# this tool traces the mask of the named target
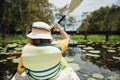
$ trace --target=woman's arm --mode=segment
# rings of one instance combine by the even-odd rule
[[[17,70],[18,74],[22,74],[25,70],[25,67],[24,69],[23,64],[22,57],[20,57],[20,60],[18,64]]]
[[[70,41],[70,37],[62,28],[57,22],[55,25],[54,23],[54,28],[59,30],[59,31],[63,38],[68,40],[68,43]]]
[[[62,40],[57,41],[57,44],[61,47],[62,51],[62,53],[67,50],[70,39],[70,37],[61,27],[57,22],[54,26],[54,28],[59,30],[60,33],[64,39]]]

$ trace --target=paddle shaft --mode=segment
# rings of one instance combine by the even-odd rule
[[[58,22],[60,25],[61,21],[63,21],[63,19],[67,16],[63,15],[62,17]],[[54,26],[51,30],[52,32],[54,30]]]
[[[58,21],[59,25],[61,22],[66,16],[67,15],[73,11],[74,9],[78,7],[82,0],[72,0],[66,14],[62,16],[62,18]],[[54,26],[51,30],[52,32],[54,30]]]

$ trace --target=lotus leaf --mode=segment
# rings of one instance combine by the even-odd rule
[[[19,48],[15,48],[13,49],[18,51],[23,49],[20,47],[21,48],[18,47]]]
[[[74,63],[70,63],[68,64],[72,67],[73,71],[74,69],[75,71],[80,69],[80,66],[78,64]]]
[[[73,60],[73,57],[64,57],[67,62],[73,62],[74,58]]]
[[[107,50],[107,52],[115,53],[117,51],[113,50]]]
[[[92,54],[87,53],[86,56],[87,56],[96,57],[94,58],[100,57],[100,55]]]
[[[115,76],[117,77],[113,76],[109,76],[111,77],[107,77],[111,80],[120,80],[120,76]]]
[[[82,49],[89,50],[93,50],[95,48],[91,47],[87,47]]]
[[[91,53],[100,53],[100,51],[98,50],[91,50],[87,52]]]
[[[18,63],[20,58],[17,58],[13,59],[14,64],[15,63]]]
[[[86,47],[86,45],[78,45],[77,47],[84,48],[82,47]]]
[[[86,79],[89,80],[95,80],[97,79],[91,78]]]
[[[16,43],[12,43],[14,44],[10,44],[6,45],[10,48],[14,48],[17,47],[18,44]]]
[[[98,73],[94,73],[96,74],[93,74],[93,77],[100,79],[103,79],[104,77],[104,76]]]
[[[118,59],[120,62],[120,57],[117,57],[113,56],[113,59]]]

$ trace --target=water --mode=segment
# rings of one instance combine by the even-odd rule
[[[79,70],[76,70],[77,75],[78,75],[81,80],[120,80],[120,62],[119,58],[120,54],[120,51],[118,51],[117,47],[119,47],[119,45],[112,48],[116,48],[115,51],[114,53],[114,51],[110,52],[106,52],[109,50],[103,49],[106,47],[105,45],[103,46],[98,43],[96,47],[93,43],[92,46],[95,49],[93,50],[98,50],[102,51],[98,54],[96,54],[100,56],[99,57],[87,56],[88,52],[86,52],[90,50],[83,51],[84,48],[76,47],[69,47],[69,48],[63,55],[63,56],[72,58],[74,59],[73,62],[74,63],[78,64],[80,68]],[[17,65],[18,63],[13,61],[12,59],[8,58],[8,56],[11,57],[19,57],[20,55],[16,54],[18,55],[10,55],[0,54],[0,80],[10,80],[7,78],[10,78],[16,71]],[[92,45],[88,45],[86,46],[90,46]],[[118,59],[115,58],[116,56]],[[101,47],[103,47],[105,47],[103,48]],[[113,57],[114,56],[114,59]]]
[[[74,63],[75,63],[79,64],[80,68],[80,69],[76,71],[77,74],[81,80],[120,80],[120,61],[117,59],[111,59],[111,56],[115,56],[115,55],[119,56],[119,55],[118,51],[117,53],[112,53],[104,52],[104,50],[99,53],[100,57],[96,57],[98,58],[91,56],[86,56],[87,52],[82,52],[83,49],[79,48],[80,47],[76,47],[72,48],[72,47],[68,49],[64,55],[65,56],[73,56],[74,58]],[[67,54],[70,53],[72,54]]]

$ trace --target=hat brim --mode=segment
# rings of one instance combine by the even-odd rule
[[[51,35],[52,34],[46,33],[40,33],[36,32],[32,32],[30,33],[27,35],[25,35],[29,38],[34,39],[53,39]]]

